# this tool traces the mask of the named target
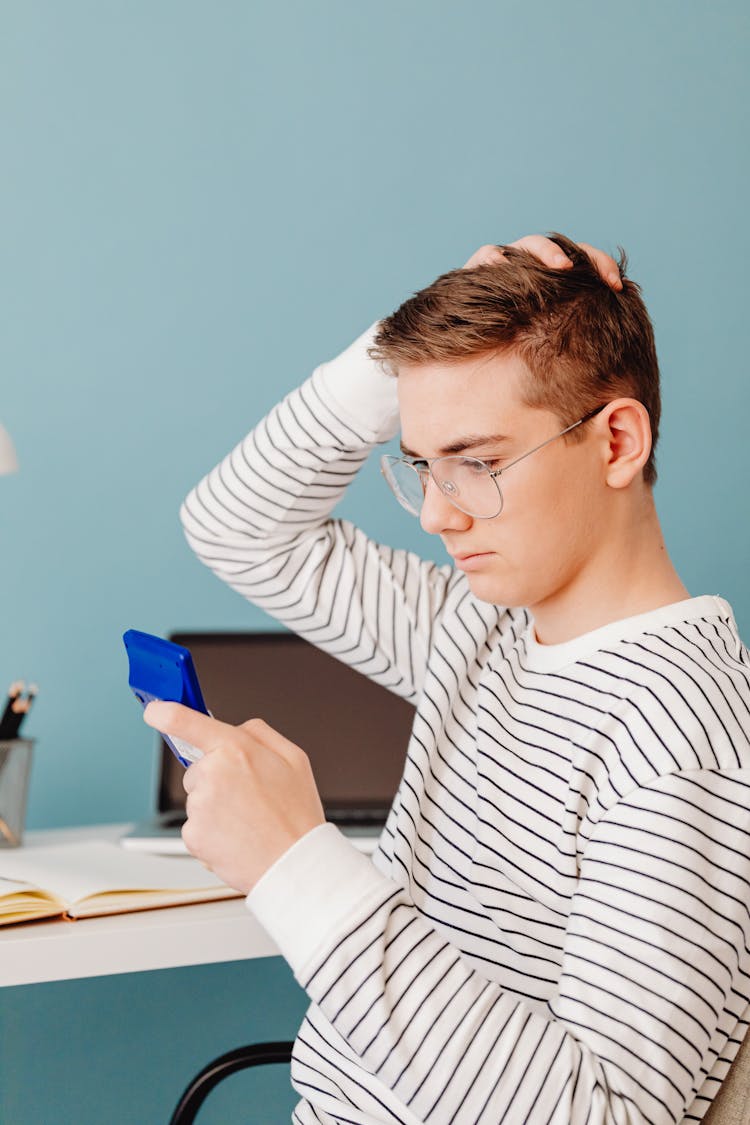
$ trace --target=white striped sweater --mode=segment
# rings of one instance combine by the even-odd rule
[[[331,518],[332,509],[372,449],[398,431],[396,380],[366,356],[375,325],[333,361],[321,365],[262,420],[187,496],[180,514],[190,547],[222,580],[295,631],[416,706],[402,781],[373,859],[358,853],[333,824],[318,826],[301,839],[260,879],[246,901],[282,951],[312,1001],[295,1042],[291,1081],[301,1096],[292,1120],[307,1123],[528,1123],[538,1125],[699,1121],[711,1102],[750,1022],[750,657],[725,599],[707,594],[611,624],[557,646],[539,645],[529,610],[491,605],[472,596],[465,574],[377,543],[348,521]]]

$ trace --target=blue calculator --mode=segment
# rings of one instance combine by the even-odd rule
[[[171,701],[180,703],[207,715],[211,714],[206,707],[190,651],[186,648],[157,636],[131,629],[122,635],[129,660],[129,686],[143,707],[153,700]],[[203,756],[201,751],[184,740],[166,735],[162,731],[162,736],[180,763],[186,766]]]

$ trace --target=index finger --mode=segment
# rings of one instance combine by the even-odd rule
[[[155,700],[148,703],[143,712],[144,721],[150,726],[162,733],[184,740],[206,753],[210,753],[235,736],[236,731],[235,727],[181,704],[170,701]]]
[[[614,258],[602,251],[586,243],[576,243],[593,261],[603,279],[609,283],[612,287],[619,289],[623,288],[618,265]]]
[[[535,255],[547,266],[551,268],[564,268],[572,266],[571,260],[560,247],[548,237],[540,235],[528,235],[508,244],[510,247],[524,249]]]
[[[553,268],[566,268],[572,265],[571,259],[567,256],[557,243],[545,236],[537,235],[523,236],[508,246],[529,250],[547,266]],[[613,257],[585,242],[579,242],[575,244],[590,257],[602,279],[614,288],[620,291],[623,287],[618,265]]]

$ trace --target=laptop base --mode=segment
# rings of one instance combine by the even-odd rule
[[[161,814],[150,820],[139,823],[119,838],[121,846],[134,850],[156,854],[181,855],[190,855],[181,836],[181,827],[185,817],[173,812]],[[340,830],[354,846],[366,854],[370,854],[374,851],[382,830],[382,825],[338,824]]]

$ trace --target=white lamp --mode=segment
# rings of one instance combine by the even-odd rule
[[[11,439],[4,427],[0,423],[0,474],[5,474],[17,472],[19,467],[15,450]]]

